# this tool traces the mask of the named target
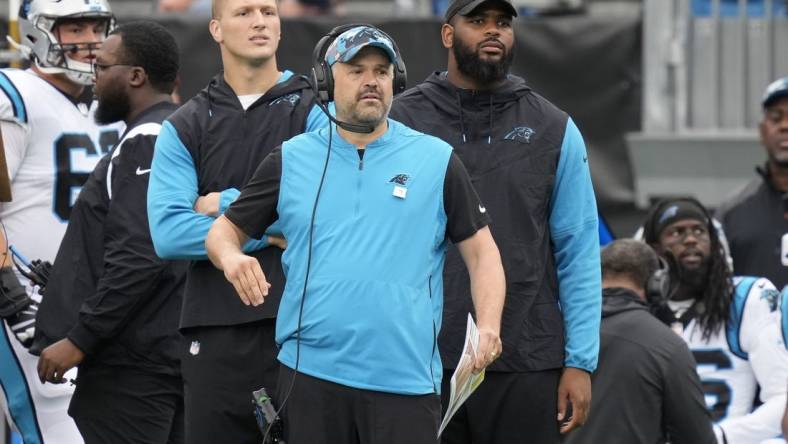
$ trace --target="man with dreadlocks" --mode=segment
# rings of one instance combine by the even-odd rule
[[[661,202],[652,208],[644,225],[643,238],[669,263],[672,286],[667,300],[656,308],[657,315],[683,337],[695,357],[709,409],[717,424],[715,428],[719,443],[754,443],[780,435],[780,422],[785,402],[788,356],[780,329],[779,294],[768,279],[751,277],[733,277],[726,259],[726,250],[707,210],[695,199],[674,199]],[[753,410],[758,385],[762,404]]]

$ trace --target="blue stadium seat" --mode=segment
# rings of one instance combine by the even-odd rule
[[[747,0],[746,9],[746,16],[751,17],[763,17],[768,15],[775,16],[783,16],[788,17],[788,2],[784,0],[774,0],[771,2],[772,6],[772,10],[770,14],[767,13],[765,0]],[[712,9],[713,0],[692,0],[692,14],[696,17],[711,17],[713,12]],[[720,17],[740,17],[739,0],[720,0],[719,13]]]

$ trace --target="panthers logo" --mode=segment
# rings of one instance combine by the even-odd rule
[[[672,217],[675,217],[677,213],[679,208],[677,205],[673,205],[666,209],[660,217],[657,223],[661,223],[668,219]]]
[[[281,103],[286,103],[293,107],[299,103],[300,99],[300,95],[296,93],[292,93],[287,95],[280,97],[276,99],[269,104],[269,107],[277,105]]]
[[[774,289],[766,289],[761,292],[761,298],[766,300],[769,306],[770,311],[773,312],[777,309],[780,297],[780,293]]]
[[[388,40],[384,35],[377,30],[373,28],[369,27],[362,27],[360,31],[356,33],[348,39],[345,43],[345,47],[352,48],[370,42],[377,41]]]
[[[346,52],[355,48],[357,52],[362,47],[373,43],[377,46],[388,48],[393,51],[394,43],[378,29],[368,26],[361,26],[349,30],[342,34],[331,43],[325,54],[325,61],[330,65],[338,61],[340,57],[347,56]],[[349,54],[352,56],[355,52]]]
[[[535,133],[533,129],[529,127],[516,127],[504,137],[505,140],[509,140],[518,141],[530,144],[531,138]]]
[[[408,180],[409,180],[409,175],[405,174],[398,174],[392,178],[389,182],[390,183],[394,183],[399,185],[404,186],[406,185]]]

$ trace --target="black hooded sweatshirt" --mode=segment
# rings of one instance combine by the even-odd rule
[[[452,145],[469,172],[475,187],[492,219],[491,230],[501,254],[507,281],[507,291],[501,329],[504,354],[488,368],[494,371],[516,372],[545,370],[564,367],[564,321],[558,303],[558,280],[550,229],[551,203],[562,145],[567,128],[568,115],[531,90],[520,77],[510,76],[496,89],[489,91],[475,91],[458,88],[449,82],[446,73],[435,72],[419,85],[407,91],[394,100],[391,117],[417,130],[440,138]],[[462,349],[467,313],[474,313],[467,269],[455,246],[448,249],[444,275],[444,318],[438,342],[444,368],[455,368]],[[579,367],[593,371],[595,355]],[[593,291],[598,305],[599,293]]]
[[[592,377],[593,397],[589,419],[583,427],[567,435],[563,444],[590,443],[621,444],[655,444],[669,442],[675,444],[715,444],[716,440],[693,357],[684,340],[650,314],[646,304],[636,293],[624,288],[605,288],[603,292],[603,313],[599,367]]]
[[[265,157],[283,142],[305,131],[309,114],[314,104],[314,94],[307,80],[302,76],[295,75],[275,85],[244,111],[237,96],[220,72],[208,86],[174,113],[167,121],[177,132],[178,143],[182,144],[193,162],[199,196],[214,192],[221,192],[231,188],[242,189]],[[243,305],[233,287],[219,270],[208,260],[192,260],[187,274],[180,328],[237,325],[276,317],[284,283],[284,274],[281,263],[282,249],[270,246],[248,254],[258,259],[271,285],[265,304],[255,307]],[[180,233],[167,232],[152,236],[157,251],[176,240]],[[163,238],[165,245],[158,244]]]

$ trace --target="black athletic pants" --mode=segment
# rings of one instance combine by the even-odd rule
[[[352,388],[298,373],[293,388],[283,409],[283,416],[285,427],[285,441],[289,444],[436,444],[438,427],[440,422],[440,399],[436,394],[418,395],[402,395]],[[278,387],[274,401],[278,408],[287,395],[294,373],[290,368],[281,365]]]
[[[96,366],[79,370],[75,391],[68,410],[86,444],[184,444],[183,426],[183,383],[181,378],[170,375],[160,374],[124,367]]]
[[[513,373],[486,372],[484,381],[457,412],[440,437],[443,444],[558,444],[560,439],[559,426],[557,420],[557,391],[561,369],[536,372]],[[448,402],[449,383],[453,370],[445,369],[442,387],[443,409]]]
[[[188,444],[216,444],[221,443],[244,444],[261,444],[262,438],[255,419],[252,401],[252,392],[264,386],[269,393],[274,393],[279,366],[276,357],[278,353],[275,343],[275,319],[269,319],[236,326],[204,327],[189,329],[183,332],[187,349],[182,362],[182,372],[184,381],[186,438]]]

